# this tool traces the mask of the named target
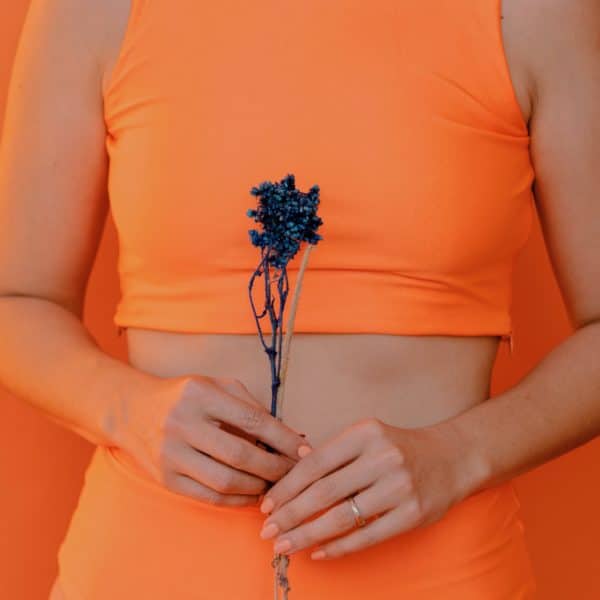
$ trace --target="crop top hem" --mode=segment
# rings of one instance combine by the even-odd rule
[[[351,323],[345,314],[332,311],[322,315],[314,313],[305,317],[300,325],[298,316],[294,328],[294,333],[362,334],[379,334],[417,336],[427,335],[434,336],[497,336],[506,337],[512,335],[512,326],[510,318],[500,317],[494,321],[483,317],[480,324],[472,319],[472,309],[465,306],[461,314],[461,310],[453,310],[442,326],[437,322],[396,319],[393,325],[387,317],[380,314],[361,314],[360,318]],[[117,311],[113,319],[114,324],[121,330],[129,327],[177,333],[229,334],[240,335],[247,334],[258,335],[252,315],[248,314],[248,326],[223,326],[222,322],[210,315],[198,315],[192,318],[182,310],[178,311],[175,303],[171,300],[168,312],[158,305],[145,304],[146,309],[144,313],[128,313],[124,311]],[[268,327],[264,326],[265,332],[271,332]],[[181,308],[185,308],[185,303],[181,303]]]
[[[377,319],[369,321],[361,320],[360,325],[348,328],[346,323],[340,322],[328,317],[327,323],[321,322],[308,323],[301,329],[294,327],[294,334],[311,333],[340,335],[347,334],[359,334],[413,336],[417,337],[426,336],[455,336],[459,337],[482,336],[492,336],[499,337],[501,342],[507,342],[510,355],[514,353],[514,333],[511,321],[504,319],[498,326],[491,329],[487,326],[483,327],[470,326],[465,327],[466,321],[457,321],[455,327],[450,326],[446,328],[421,326],[417,327],[412,324],[397,324],[393,329],[384,319]],[[222,327],[217,327],[215,321],[200,321],[192,322],[184,316],[179,317],[165,318],[165,313],[157,312],[151,326],[148,323],[148,315],[136,317],[119,312],[115,314],[113,322],[117,327],[118,336],[128,328],[137,328],[150,330],[192,334],[194,333],[226,335],[257,335],[257,331],[246,328],[227,329],[225,332]],[[283,332],[287,331],[284,326]]]

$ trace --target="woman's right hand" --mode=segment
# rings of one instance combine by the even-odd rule
[[[297,451],[301,445],[311,446],[303,437],[277,419],[253,397],[242,383],[235,379],[193,375],[168,378],[156,378],[150,388],[120,400],[115,433],[116,445],[132,456],[152,478],[174,492],[213,504],[226,505],[245,505],[256,504],[260,496],[267,490],[268,484],[281,478],[299,459]],[[257,439],[265,442],[281,454],[269,452],[256,445]]]

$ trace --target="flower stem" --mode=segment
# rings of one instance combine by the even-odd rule
[[[311,251],[315,245],[309,243],[305,249],[296,280],[295,285],[294,293],[286,326],[286,330],[281,359],[281,370],[276,398],[276,417],[282,421],[282,414],[285,384],[295,319],[303,278]],[[273,561],[273,565],[275,568],[275,579],[274,600],[279,600],[279,595],[278,590],[281,584],[283,592],[283,600],[288,600],[288,592],[290,589],[287,574],[287,569],[290,558],[285,555],[279,554],[275,554]]]
[[[277,391],[276,412],[277,418],[282,419],[282,414],[285,384],[291,346],[292,337],[296,313],[305,270],[307,266],[310,253],[314,247],[314,244],[308,244],[305,249],[299,269],[286,327],[285,338],[283,344],[281,371],[279,379],[279,385]]]

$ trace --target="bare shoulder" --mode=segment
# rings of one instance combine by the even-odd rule
[[[529,25],[523,17],[523,4],[526,4],[526,0],[501,0],[501,27],[505,54],[515,94],[525,121],[529,123],[531,116],[534,88],[531,70],[527,59],[529,50],[528,45]]]
[[[118,54],[126,26],[130,8],[131,0],[49,0],[31,0],[27,17],[28,37],[34,37],[44,50],[44,55],[47,61],[60,60],[64,65],[81,74],[87,72],[90,76],[99,78],[102,87]]]
[[[102,53],[103,89],[105,89],[106,83],[110,78],[113,69],[121,49],[127,27],[133,0],[104,0],[98,3],[102,5],[101,12],[101,17],[103,20],[103,30],[105,33],[105,42],[102,48]]]
[[[527,89],[533,105],[547,90],[565,85],[570,77],[593,75],[597,78],[600,65],[600,2],[596,0],[503,0],[503,23],[508,46],[507,53],[512,52],[513,64],[522,88]]]
[[[79,56],[82,63],[92,56],[97,57],[102,35],[96,16],[103,11],[97,9],[93,0],[32,0],[29,4],[26,18],[24,34],[28,36],[28,43],[33,36],[44,51],[48,60],[61,57]]]

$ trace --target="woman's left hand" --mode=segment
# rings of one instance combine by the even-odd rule
[[[434,522],[441,518],[451,506],[471,493],[478,474],[472,471],[474,465],[481,466],[468,451],[463,440],[448,420],[438,426],[408,429],[390,426],[375,418],[368,418],[355,423],[330,440],[308,452],[266,492],[260,511],[269,514],[260,535],[266,540],[276,536],[274,552],[288,554],[337,537],[311,554],[312,558],[334,558],[377,543],[407,530]],[[347,499],[352,495],[363,518],[369,522],[358,528],[351,505]],[[303,522],[316,513],[323,513],[309,521]]]

